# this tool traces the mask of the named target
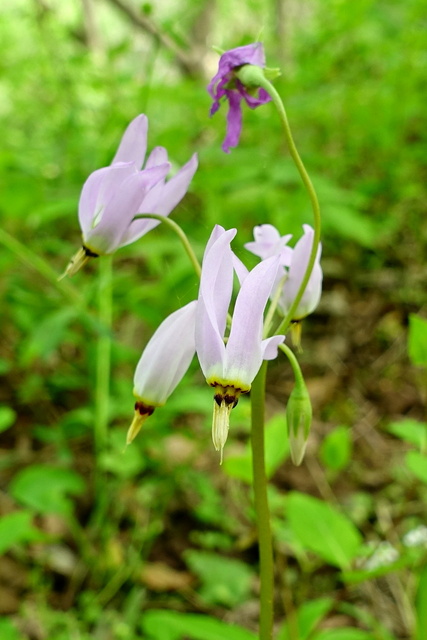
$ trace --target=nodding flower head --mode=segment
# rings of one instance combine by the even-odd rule
[[[277,347],[284,340],[284,336],[275,336],[263,340],[263,313],[274,283],[279,265],[279,260],[276,256],[266,259],[249,272],[244,270],[231,249],[230,244],[236,233],[235,228],[227,231],[216,225],[211,235],[204,254],[196,317],[196,349],[200,364],[208,384],[214,388],[213,440],[216,449],[222,451],[228,434],[229,418],[232,409],[237,403],[241,394],[247,393],[264,359],[274,359],[277,355]],[[226,343],[224,342],[227,321],[228,310],[231,300],[234,270],[241,279],[241,286],[235,304],[231,327]]]
[[[229,102],[229,108],[227,118],[227,135],[221,147],[228,154],[231,147],[236,147],[239,141],[242,124],[241,100],[244,100],[249,107],[253,109],[272,100],[265,89],[244,84],[236,73],[245,65],[249,65],[261,68],[265,68],[265,57],[262,43],[257,43],[235,48],[223,53],[219,61],[218,71],[209,84],[208,91],[212,98],[213,102],[210,112],[211,117],[220,108],[220,101],[223,97]]]
[[[195,315],[197,302],[193,301],[168,316],[160,325],[146,346],[138,363],[134,377],[134,395],[136,399],[134,419],[128,431],[127,440],[128,445],[135,438],[144,422],[154,411],[158,407],[163,406],[186,372],[195,353]]]
[[[278,303],[280,310],[285,316],[296,297],[307,268],[314,238],[314,231],[310,225],[303,224],[304,235],[299,239],[294,248],[289,248],[287,244],[292,235],[281,236],[275,227],[265,224],[254,228],[254,241],[246,244],[245,247],[263,260],[271,255],[279,255],[281,267],[278,272],[277,283],[283,281],[282,289]],[[320,265],[321,245],[319,245],[315,263],[305,290],[292,319],[296,323],[314,311],[320,300],[322,285],[322,270]]]
[[[288,312],[299,290],[307,268],[314,238],[314,230],[309,224],[303,224],[304,235],[298,241],[292,251],[292,255],[287,276],[279,302],[279,305],[284,315]],[[323,274],[320,264],[320,260],[322,247],[319,245],[315,262],[309,280],[292,319],[294,321],[299,321],[314,311],[318,304],[321,296]]]
[[[151,153],[145,163],[145,168],[141,170],[146,155],[148,122],[147,117],[141,114],[132,121],[125,131],[111,165],[94,171],[87,179],[81,192],[78,215],[83,238],[83,246],[72,259],[64,275],[73,275],[91,258],[110,253],[138,239],[160,222],[156,220],[143,219],[133,220],[138,213],[149,213],[167,216],[183,197],[197,168],[197,157],[196,153],[167,183],[165,179],[171,167],[166,149],[157,146]]]

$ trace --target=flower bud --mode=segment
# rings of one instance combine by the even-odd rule
[[[298,466],[301,464],[304,456],[312,419],[312,408],[310,399],[307,388],[303,380],[301,379],[297,381],[289,398],[286,409],[287,424],[291,455],[293,463]]]
[[[263,85],[263,80],[267,78],[269,80],[275,79],[281,75],[280,69],[262,68],[259,66],[251,64],[245,64],[239,68],[236,67],[235,74],[245,87],[250,88],[256,88]]]

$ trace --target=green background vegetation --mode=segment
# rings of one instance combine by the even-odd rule
[[[243,398],[232,415],[232,430],[221,469],[210,441],[211,393],[195,363],[165,408],[154,413],[133,445],[123,452],[125,432],[133,413],[132,376],[141,351],[162,318],[197,295],[197,282],[180,245],[165,226],[113,256],[113,320],[110,331],[97,321],[102,272],[96,260],[70,281],[56,282],[81,240],[76,213],[82,183],[93,170],[109,164],[127,123],[142,111],[149,117],[149,147],[165,145],[176,169],[197,150],[201,164],[187,196],[172,215],[189,235],[199,256],[215,222],[240,229],[233,247],[248,266],[256,263],[243,249],[255,224],[268,222],[298,237],[302,223],[311,222],[310,204],[284,146],[273,106],[245,111],[241,145],[226,156],[220,148],[225,132],[225,107],[210,121],[206,85],[219,60],[211,45],[227,49],[259,39],[264,42],[268,66],[283,70],[276,85],[284,100],[296,142],[318,192],[323,215],[324,294],[318,310],[304,323],[301,363],[313,401],[314,425],[305,463],[296,470],[289,461],[283,410],[292,387],[292,373],[284,359],[274,363],[269,376],[267,451],[275,539],[277,640],[423,640],[427,633],[427,542],[420,527],[426,524],[427,475],[425,410],[427,353],[425,312],[427,267],[425,68],[425,1],[247,0],[236,5],[224,0],[141,3],[129,0],[2,0],[0,11],[0,214],[1,331],[0,346],[0,637],[5,640],[44,639],[248,640],[255,637],[257,614],[257,557],[247,444],[249,405]],[[112,340],[110,394],[99,397],[99,349],[104,337]],[[101,402],[108,413],[108,442],[94,446],[94,427]],[[416,546],[406,537],[413,530],[421,532]]]

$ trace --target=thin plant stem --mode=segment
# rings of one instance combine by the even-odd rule
[[[261,590],[260,597],[260,619],[259,636],[260,640],[271,640],[273,632],[273,614],[274,578],[273,549],[271,527],[267,490],[267,480],[265,468],[264,418],[265,414],[265,388],[267,364],[265,360],[251,386],[251,438],[254,498],[257,526],[259,550]]]
[[[104,331],[98,335],[96,349],[96,376],[95,399],[95,448],[97,460],[99,455],[104,449],[106,444],[108,433],[109,399],[111,359],[112,298],[112,260],[111,256],[104,256],[99,263],[100,267],[98,289],[98,316],[100,325],[104,328]]]
[[[290,363],[294,373],[295,381],[298,383],[304,382],[304,380],[300,366],[296,357],[292,350],[284,343],[279,344],[279,348],[287,357]]]
[[[143,219],[154,219],[159,221],[165,224],[171,228],[178,236],[182,243],[187,254],[198,277],[200,278],[201,272],[201,267],[199,262],[185,233],[179,225],[171,219],[167,217],[156,214],[138,214],[132,220]]]
[[[308,174],[296,148],[292,135],[285,108],[279,94],[273,85],[265,77],[259,78],[259,85],[267,91],[271,97],[274,104],[278,111],[289,152],[298,170],[305,187],[309,195],[312,207],[314,219],[314,234],[312,247],[306,271],[296,296],[287,314],[275,331],[276,334],[285,333],[293,319],[294,314],[303,295],[307,285],[314,266],[320,241],[321,224],[320,209],[316,192]]]

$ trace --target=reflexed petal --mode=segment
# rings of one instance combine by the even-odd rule
[[[262,360],[272,360],[276,358],[278,354],[278,346],[285,340],[285,336],[281,335],[277,335],[263,340],[261,344],[262,356]]]
[[[208,91],[214,99],[216,96],[215,85],[221,80],[227,77],[228,74],[236,67],[238,67],[244,64],[250,64],[263,67],[265,66],[265,56],[262,43],[259,42],[235,48],[226,52],[220,57],[218,71],[208,86]]]
[[[134,379],[134,394],[150,406],[162,406],[174,390],[188,369],[195,352],[195,317],[197,301],[193,301],[170,315],[160,325],[146,346],[136,368]]]
[[[97,170],[90,175],[83,186],[80,198],[78,216],[84,239],[86,239],[86,235],[92,230],[96,222],[100,220],[107,204],[112,198],[123,182],[130,176],[136,174],[135,164],[131,162],[104,168]]]
[[[300,320],[312,313],[319,303],[321,295],[323,274],[319,264],[315,264],[307,286],[294,315],[294,320]]]
[[[235,229],[225,231],[217,225],[213,231],[203,258],[196,323],[196,348],[201,367],[205,377],[209,378],[213,370],[221,373],[225,356],[225,346],[223,340],[225,330],[227,313],[231,298],[233,282],[233,254],[230,244],[236,233]],[[211,242],[212,236],[216,237],[215,241]]]
[[[138,213],[151,213],[166,216],[173,210],[182,199],[186,193],[190,183],[197,169],[198,163],[197,154],[194,154],[190,160],[166,183],[160,182],[147,192],[138,209]],[[122,241],[121,246],[128,244],[136,240],[160,223],[155,220],[148,220],[140,219],[133,222]]]
[[[233,70],[245,65],[265,67],[265,57],[262,43],[257,42],[230,50],[224,53],[220,58],[217,72],[208,85],[207,89],[213,100],[210,112],[211,117],[219,108],[221,99],[225,96],[229,103],[229,109],[227,117],[227,134],[222,146],[223,150],[228,153],[231,147],[237,146],[239,140],[241,128],[241,108],[240,103],[243,98],[252,109],[271,100],[270,96],[262,87],[256,91],[256,95],[249,91],[237,77]]]
[[[281,264],[287,267],[290,263],[292,254],[292,250],[286,246],[292,236],[291,234],[281,236],[276,228],[270,224],[265,224],[254,227],[254,242],[249,242],[244,245],[247,250],[263,259],[276,255],[281,254]]]
[[[229,153],[230,147],[236,147],[239,141],[242,125],[241,98],[239,94],[231,91],[227,91],[227,95],[229,103],[229,109],[227,115],[227,124],[226,137],[222,145],[223,152]]]
[[[112,164],[120,162],[128,162],[133,161],[138,170],[142,167],[146,153],[147,143],[148,119],[144,114],[140,114],[129,124],[122,138]]]
[[[153,149],[150,154],[145,164],[145,169],[147,169],[168,162],[168,155],[167,151],[164,147],[158,146]]]
[[[82,189],[79,202],[78,217],[83,236],[92,228],[93,219],[96,212],[98,195],[103,181],[106,175],[111,171],[111,167],[106,167],[92,172],[85,182]]]
[[[284,285],[283,292],[280,299],[280,305],[284,313],[287,313],[293,302],[297,294],[308,264],[314,236],[314,230],[308,225],[303,225],[304,234],[297,243],[293,251],[291,265],[290,265],[288,278]],[[316,261],[308,283],[302,298],[294,315],[295,320],[303,318],[315,309],[320,299],[321,293],[322,277],[322,270],[319,263],[321,254],[321,245],[319,245]]]
[[[292,260],[289,271],[289,275],[295,279],[299,279],[301,280],[306,270],[308,264],[314,236],[314,230],[307,225],[304,225],[304,234],[298,241],[294,248],[293,253]]]
[[[246,102],[248,106],[252,109],[267,103],[271,101],[271,97],[265,90],[260,88],[257,92],[257,96],[250,94],[244,85],[239,81],[237,81],[236,84],[237,89],[242,97]]]
[[[230,334],[226,348],[226,365],[224,375],[226,380],[239,383],[249,388],[261,365],[264,353],[262,346],[263,314],[274,283],[279,265],[279,257],[273,257],[260,262],[248,275],[244,281],[237,297]]]
[[[213,229],[206,245],[204,253],[204,256],[208,254],[214,244],[225,232],[225,228],[218,224],[216,224]],[[237,234],[237,229],[236,232]]]
[[[138,210],[138,206],[145,191],[166,175],[169,170],[169,164],[138,172],[128,178],[121,184],[105,207],[103,214],[98,224],[84,237],[88,247],[97,253],[103,254],[112,252],[121,246],[121,241],[134,216]]]
[[[249,271],[242,261],[233,253],[233,266],[240,284],[241,286],[247,275],[248,275]]]

